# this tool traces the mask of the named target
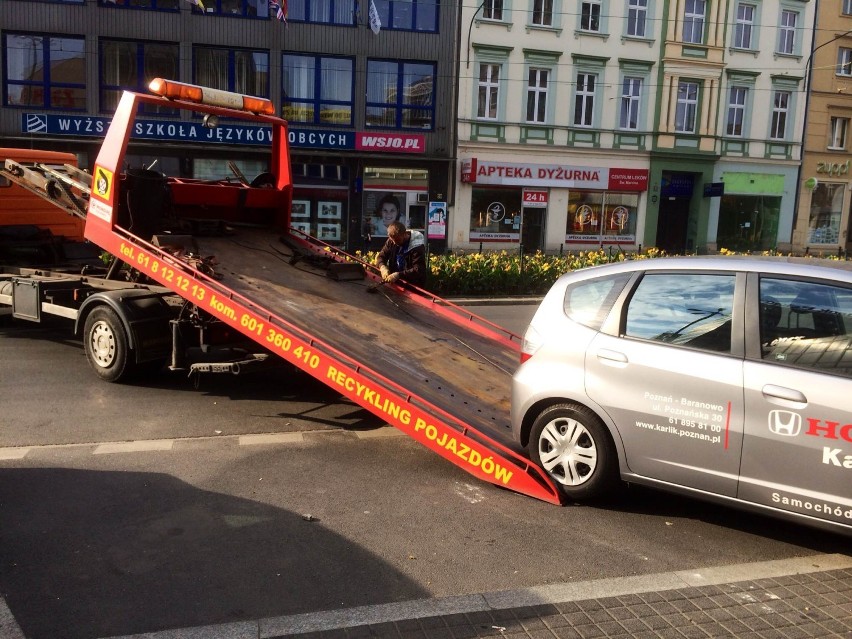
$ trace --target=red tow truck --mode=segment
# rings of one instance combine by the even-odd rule
[[[0,311],[33,323],[57,317],[70,321],[96,374],[106,381],[122,381],[134,373],[165,365],[174,370],[235,373],[276,356],[296,366],[468,472],[484,481],[558,505],[560,495],[548,477],[511,444],[508,419],[511,375],[518,362],[519,337],[421,289],[382,283],[372,265],[290,227],[292,191],[287,122],[275,116],[272,101],[157,78],[150,85],[151,94],[125,92],[113,117],[87,184],[71,184],[74,198],[87,201],[84,237],[112,257],[103,269],[77,271],[0,265]],[[197,112],[205,128],[236,119],[270,137],[268,170],[249,180],[231,163],[232,175],[210,180],[171,177],[148,168],[125,169],[125,156],[137,113],[141,104]],[[7,162],[0,175],[43,192],[46,200],[58,195],[39,166]]]

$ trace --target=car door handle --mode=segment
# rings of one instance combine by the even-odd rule
[[[628,362],[627,356],[623,353],[607,349],[601,349],[597,351],[598,359],[614,363],[623,364],[627,364]]]
[[[763,387],[762,392],[767,399],[779,399],[802,404],[807,404],[807,399],[804,394],[799,391],[776,385],[768,384]]]

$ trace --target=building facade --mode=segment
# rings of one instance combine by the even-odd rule
[[[646,220],[646,232],[656,245],[670,252],[730,250],[753,251],[774,249],[789,250],[796,207],[796,186],[801,155],[801,136],[806,109],[804,70],[811,42],[815,3],[781,0],[776,2],[681,0],[667,4],[665,38],[658,78],[659,102],[656,145],[652,154],[652,197]]]
[[[69,0],[4,0],[0,5],[3,87],[0,111],[0,145],[76,152],[83,168],[92,166],[111,114],[123,89],[146,91],[149,80],[159,77],[270,98],[289,123],[295,188],[293,222],[297,227],[350,250],[379,246],[386,235],[385,222],[391,216],[425,229],[428,203],[447,201],[453,184],[454,168],[458,6],[433,0],[289,0],[286,24],[278,19],[276,3],[264,0]],[[266,171],[259,149],[269,141],[265,130],[224,124],[212,132],[202,129],[189,113],[161,111],[143,114],[129,146],[129,165],[151,167],[172,175],[204,178],[228,176],[227,162],[233,161],[248,178]],[[376,7],[376,17],[370,21],[369,4]]]
[[[655,103],[652,82],[660,36],[659,3],[638,13],[629,11],[627,2],[585,3],[486,0],[481,6],[464,6],[460,25],[468,40],[460,43],[459,110],[459,147],[460,179],[450,229],[451,245],[462,249],[484,247],[531,251],[608,246],[633,248],[644,241],[640,217],[646,206]]]
[[[816,35],[813,51],[808,64],[809,103],[805,128],[805,146],[799,183],[798,214],[793,235],[793,247],[796,252],[823,253],[848,253],[852,247],[850,235],[850,210],[852,206],[852,174],[850,170],[850,121],[852,117],[852,2],[840,0],[820,0],[816,21]]]
[[[791,247],[805,108],[805,68],[811,41],[815,3],[798,0],[583,0],[573,3],[544,0],[485,0],[480,7],[464,7],[459,87],[459,184],[450,237],[454,247],[555,250],[612,246],[629,249],[656,246],[672,253],[783,248]]]

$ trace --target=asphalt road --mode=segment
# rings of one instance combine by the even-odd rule
[[[81,346],[60,331],[0,322],[0,594],[28,639],[85,639],[433,597],[795,557],[848,550],[848,540],[798,526],[644,489],[627,489],[619,499],[605,505],[555,507],[481,483],[301,373],[285,368],[243,377],[205,378],[199,388],[181,375],[163,372],[137,385],[105,384],[90,373]],[[531,307],[489,307],[478,311],[521,333]]]

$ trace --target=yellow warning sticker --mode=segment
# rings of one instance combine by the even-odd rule
[[[95,193],[100,197],[107,200],[110,199],[114,176],[114,173],[100,166],[96,166],[94,174],[94,185]]]

